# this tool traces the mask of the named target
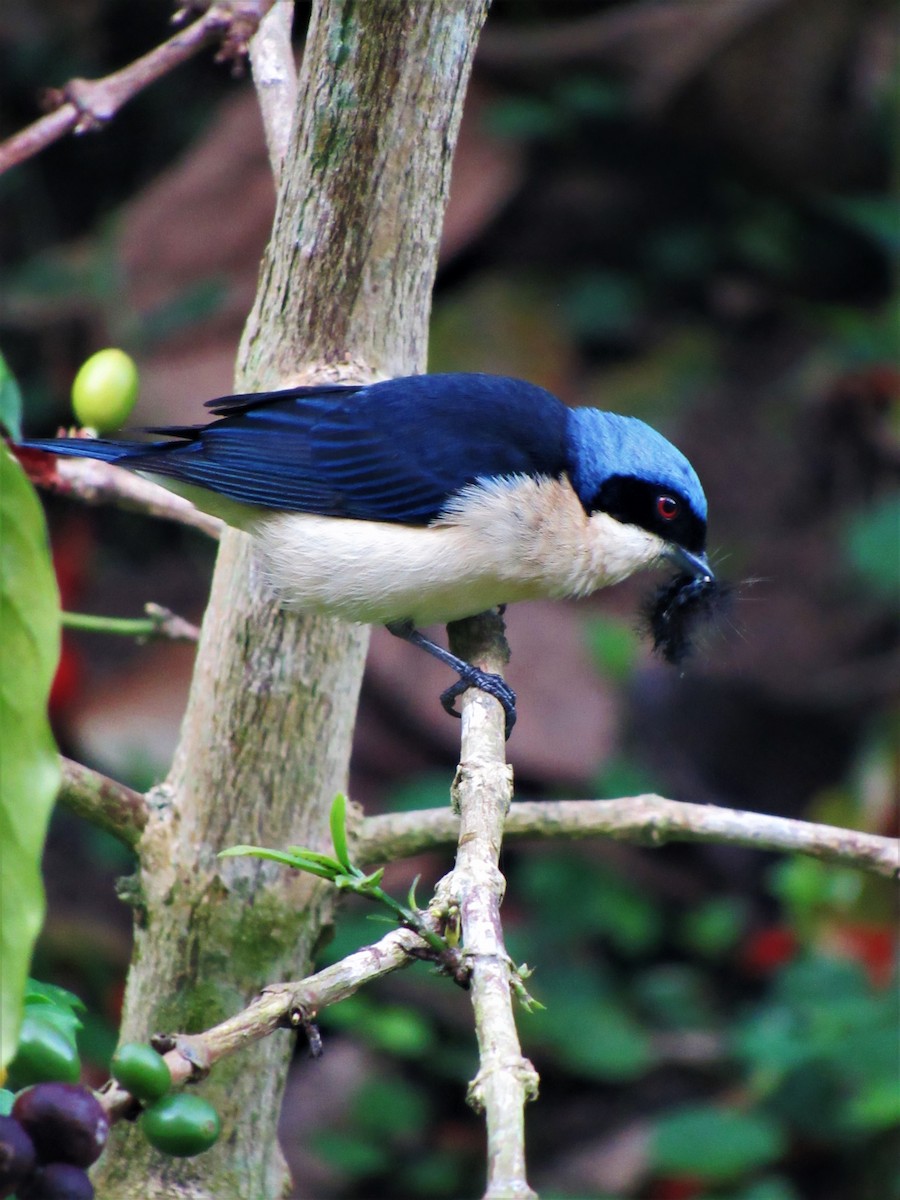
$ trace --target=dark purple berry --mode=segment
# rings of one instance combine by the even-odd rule
[[[28,1134],[19,1122],[10,1115],[0,1116],[0,1197],[7,1197],[13,1194],[19,1185],[35,1168],[36,1156],[34,1145]]]
[[[32,1178],[18,1193],[19,1200],[94,1200],[95,1192],[90,1179],[84,1170],[69,1163],[55,1162],[38,1169]]]
[[[97,1160],[105,1144],[109,1129],[109,1122],[106,1113],[92,1091],[85,1086],[56,1082],[35,1084],[17,1096],[12,1113],[31,1137],[39,1160],[45,1162],[68,1163],[84,1169]]]

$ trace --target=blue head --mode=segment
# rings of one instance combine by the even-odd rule
[[[623,524],[636,526],[658,536],[666,543],[669,555],[692,574],[711,576],[705,555],[707,507],[706,499],[696,472],[683,454],[654,429],[639,420],[589,408],[569,410],[566,434],[566,445],[571,483],[587,513],[605,513]]]

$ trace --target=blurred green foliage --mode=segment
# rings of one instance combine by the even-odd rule
[[[896,986],[874,978],[865,961],[827,948],[834,919],[853,923],[863,894],[859,872],[839,870],[802,857],[782,858],[768,872],[768,891],[782,912],[773,951],[767,950],[770,930],[755,928],[750,904],[741,894],[712,896],[702,903],[667,903],[627,873],[589,850],[565,853],[546,848],[512,856],[506,867],[514,907],[508,916],[507,945],[515,960],[538,966],[529,988],[546,1009],[519,1018],[524,1050],[552,1087],[629,1085],[637,1116],[650,1123],[651,1139],[644,1180],[695,1180],[695,1190],[684,1193],[705,1200],[800,1200],[804,1163],[814,1151],[854,1187],[854,1200],[897,1200],[888,1163],[900,1144],[900,1098],[896,1074],[900,1042]],[[371,989],[321,1015],[326,1036],[359,1039],[381,1062],[340,1123],[316,1139],[317,1152],[358,1179],[353,1195],[381,1195],[389,1178],[393,1196],[415,1196],[423,1178],[434,1195],[475,1195],[474,1161],[428,1153],[437,1120],[429,1077],[463,1080],[476,1063],[464,1021],[447,1026],[427,997],[448,985],[419,968],[408,1004],[399,1003],[396,981],[388,1001]],[[659,1107],[653,1100],[656,1083],[677,1067],[681,1050],[699,1038],[705,1049],[682,1083],[684,1101]],[[372,925],[349,913],[327,955],[329,962],[373,937]],[[419,1149],[411,1168],[407,1155],[385,1156],[385,1147],[402,1141],[412,1131]],[[394,1104],[396,1070],[402,1069],[402,1100]]]
[[[777,1161],[784,1152],[785,1144],[782,1132],[775,1120],[756,1113],[742,1112],[713,1105],[693,1105],[674,1110],[656,1122],[651,1151],[651,1160],[656,1171],[674,1174],[689,1174],[711,1182],[729,1181]]]
[[[861,578],[874,592],[888,600],[897,601],[900,597],[900,496],[888,496],[874,506],[852,515],[846,524],[844,538],[844,551],[850,563]]]

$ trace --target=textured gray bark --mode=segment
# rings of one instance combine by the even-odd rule
[[[222,541],[179,750],[140,843],[141,885],[135,955],[127,986],[123,1039],[142,1038],[157,1030],[199,1031],[237,1010],[266,982],[302,977],[331,909],[331,897],[311,880],[251,859],[217,861],[217,851],[235,843],[327,845],[327,813],[334,793],[344,787],[367,632],[321,619],[302,619],[278,611],[267,595],[246,536],[229,531]],[[487,0],[368,0],[324,0],[315,5],[299,85],[297,119],[285,163],[274,227],[235,375],[238,390],[286,385],[301,378],[366,378],[424,370],[432,282],[462,101]],[[126,1125],[117,1126],[96,1182],[100,1200],[166,1197],[269,1200],[283,1192],[286,1172],[276,1141],[278,1110],[291,1045],[288,1033],[273,1036],[218,1065],[200,1089],[220,1110],[225,1131],[217,1147],[194,1160],[163,1159]]]

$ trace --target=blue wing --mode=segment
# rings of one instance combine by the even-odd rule
[[[124,443],[118,456],[111,449],[116,443],[95,443],[97,455],[134,469],[168,476],[218,492],[245,503],[272,509],[425,525],[439,516],[449,497],[477,479],[522,473],[558,476],[565,468],[566,408],[555,396],[531,384],[510,378],[475,374],[407,376],[362,387],[325,386],[293,389],[258,395],[225,397],[208,403],[218,418],[205,426],[156,429],[177,440],[152,443]],[[78,439],[26,443],[40,448],[90,456],[89,443]]]

